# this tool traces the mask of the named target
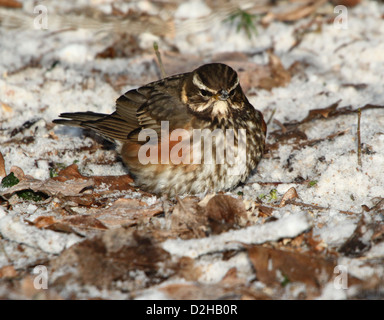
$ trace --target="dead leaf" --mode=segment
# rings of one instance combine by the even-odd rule
[[[51,225],[57,222],[57,221],[54,217],[50,216],[39,216],[41,217],[37,217],[33,222],[33,226],[34,225],[38,228],[46,228]]]
[[[59,172],[57,177],[51,179],[63,182],[70,180],[78,179],[87,180],[92,180],[95,188],[97,188],[103,185],[107,186],[109,191],[113,192],[111,191],[121,190],[119,191],[133,189],[131,185],[134,181],[130,175],[114,176],[96,176],[88,177],[81,175],[76,164],[72,164]]]
[[[1,152],[0,153],[0,179],[4,178],[6,175],[5,164],[3,156]]]
[[[83,177],[78,170],[78,166],[75,164],[73,164],[59,171],[58,176],[51,179],[56,180],[62,182],[64,182],[68,180],[71,180],[83,178]]]
[[[278,9],[280,11],[273,14],[274,19],[281,21],[290,22],[299,20],[312,14],[320,7],[325,4],[328,0],[321,0],[317,1],[304,1],[304,5],[299,2],[292,2],[292,1],[285,6],[279,6]],[[269,17],[269,21],[272,19]]]
[[[252,288],[243,282],[237,281],[231,284],[226,281],[222,281],[218,283],[208,284],[203,284],[198,282],[194,283],[175,283],[162,286],[159,290],[165,294],[168,299],[183,300],[211,300],[236,299],[268,300],[272,298],[259,289]],[[229,273],[232,273],[230,269]]]
[[[213,234],[217,234],[233,229],[239,228],[242,219],[246,218],[246,210],[243,201],[239,199],[234,198],[228,195],[217,195],[209,200],[205,208],[206,214],[208,218],[209,224],[212,230]]]
[[[285,206],[286,202],[286,201],[294,199],[299,197],[295,188],[293,187],[291,187],[283,196],[280,202],[279,207],[281,207]]]
[[[285,69],[280,60],[273,52],[269,52],[269,62],[268,66],[269,68],[269,76],[262,78],[259,83],[257,87],[262,88],[260,89],[270,90],[276,87],[283,87],[287,85],[291,80],[291,76],[289,70]]]
[[[55,231],[73,233],[83,236],[87,235],[87,231],[99,230],[103,231],[108,229],[102,222],[95,218],[89,215],[78,215],[72,216],[62,219],[58,220],[45,228]]]
[[[259,245],[246,246],[249,257],[255,269],[257,278],[264,283],[268,285],[284,285],[285,282],[301,282],[317,288],[321,287],[331,279],[337,261],[326,257],[312,255],[305,253],[292,252],[278,249],[270,248]]]
[[[146,234],[122,228],[108,230],[103,233],[92,238],[88,238],[64,251],[58,258],[51,260],[52,269],[50,273],[50,278],[52,282],[51,286],[59,289],[68,287],[69,284],[80,285],[92,285],[106,289],[111,289],[115,287],[116,282],[125,283],[125,290],[138,290],[155,283],[157,284],[173,274],[174,265],[170,260],[170,254],[153,242],[150,234]]]
[[[12,107],[5,103],[0,102],[1,106],[3,111],[7,113],[11,113],[13,111]]]
[[[14,277],[18,276],[18,272],[15,269],[13,265],[7,265],[0,268],[0,279],[3,278],[16,278]]]
[[[15,8],[22,8],[23,4],[15,0],[0,0],[0,6],[4,7]]]
[[[306,134],[302,131],[296,128],[288,131],[284,130],[281,131],[279,130],[272,132],[269,135],[275,139],[276,141],[275,143],[271,144],[268,145],[268,149],[271,150],[276,150],[282,143],[287,142],[293,140],[292,143],[295,144],[299,143],[303,140],[307,140],[308,138]]]
[[[93,185],[92,179],[85,181],[81,179],[73,180],[69,180],[65,182],[56,181],[52,179],[48,179],[43,181],[41,180],[30,178],[25,178],[13,187],[7,189],[0,193],[0,195],[9,198],[15,193],[19,191],[27,190],[31,190],[35,192],[40,192],[45,194],[51,197],[54,196],[77,196],[86,189]]]
[[[25,174],[22,169],[16,166],[12,166],[10,170],[10,172],[14,173],[14,176],[20,181],[21,181],[26,177]]]
[[[259,207],[258,205],[259,215],[260,216],[265,217],[269,217],[271,216],[274,209],[270,207],[265,207],[267,206],[260,205]]]
[[[199,277],[203,274],[200,267],[195,265],[195,260],[189,257],[181,257],[175,265],[175,270],[178,276],[188,281],[198,281]]]
[[[363,213],[353,233],[344,243],[339,249],[338,251],[343,254],[349,257],[361,257],[364,253],[370,249],[372,245],[371,240],[374,233],[374,226],[372,223],[368,223],[365,217]]]
[[[332,0],[332,3],[335,5],[343,5],[349,7],[353,7],[357,5],[362,1],[360,0]]]
[[[308,122],[315,119],[323,118],[327,118],[335,112],[341,100],[338,100],[338,101],[327,107],[319,109],[314,109],[310,110],[306,118],[300,122],[303,123]]]
[[[119,227],[123,225],[127,227],[135,224],[139,221],[148,220],[152,217],[164,211],[160,202],[149,206],[144,202],[137,199],[126,199],[122,198],[115,201],[110,207],[97,210],[94,212],[92,212],[92,216],[96,218],[105,225],[111,228],[115,227]]]
[[[183,199],[179,199],[172,213],[171,217],[171,227],[173,232],[177,234],[183,239],[188,239],[194,237],[201,238],[206,236],[208,232],[208,219],[206,215],[204,209],[198,206],[199,199],[195,197],[187,197]]]

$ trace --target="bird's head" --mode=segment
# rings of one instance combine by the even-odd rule
[[[194,114],[215,117],[224,117],[233,109],[241,109],[246,99],[242,91],[237,73],[232,68],[227,65],[219,63],[212,63],[201,66],[190,73],[183,85],[181,96],[182,101],[187,105]]]

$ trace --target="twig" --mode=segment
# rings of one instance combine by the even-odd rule
[[[357,151],[357,158],[358,164],[360,167],[362,166],[361,153],[362,152],[361,147],[361,136],[360,131],[361,113],[361,109],[359,108],[357,113],[358,115],[357,132],[357,140],[358,144]]]
[[[154,42],[153,45],[158,62],[162,78],[166,78],[166,74],[165,71],[161,57],[160,53],[158,49],[158,45],[157,42]]]
[[[269,125],[276,111],[276,107],[275,110],[274,108],[269,118],[266,123],[267,127]]]
[[[294,201],[296,200],[289,200],[285,202],[288,206],[288,204],[296,206],[300,206],[305,208],[309,208],[315,210],[327,210],[331,209],[328,207],[324,207],[310,204]],[[357,213],[349,211],[339,210],[337,211],[343,214],[354,215],[359,213]]]

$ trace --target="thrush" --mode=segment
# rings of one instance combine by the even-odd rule
[[[118,142],[121,146],[121,157],[133,176],[137,186],[146,191],[171,196],[230,190],[246,180],[251,172],[258,164],[264,151],[266,128],[262,113],[252,106],[243,92],[236,72],[228,65],[217,63],[203,65],[191,72],[174,75],[127,92],[119,97],[116,102],[116,111],[111,114],[105,114],[90,112],[62,113],[59,117],[67,119],[55,119],[54,123],[81,127],[93,130],[110,140]]]

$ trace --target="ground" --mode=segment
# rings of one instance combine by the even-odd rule
[[[153,1],[44,1],[38,8],[36,1],[0,1],[0,177],[4,178],[0,190],[0,297],[10,299],[282,299],[374,299],[383,297],[384,219],[384,92],[384,4],[379,1],[308,1],[296,2],[282,1],[272,4],[267,1]],[[214,61],[227,63],[238,71],[242,87],[252,105],[263,113],[268,125],[266,152],[260,164],[246,183],[229,192],[167,199],[146,193],[135,186],[114,145],[87,131],[52,124],[61,112],[89,111],[109,113],[114,111],[114,102],[122,93],[160,78],[161,74],[153,43],[157,43],[167,75],[190,71],[202,64]]]

